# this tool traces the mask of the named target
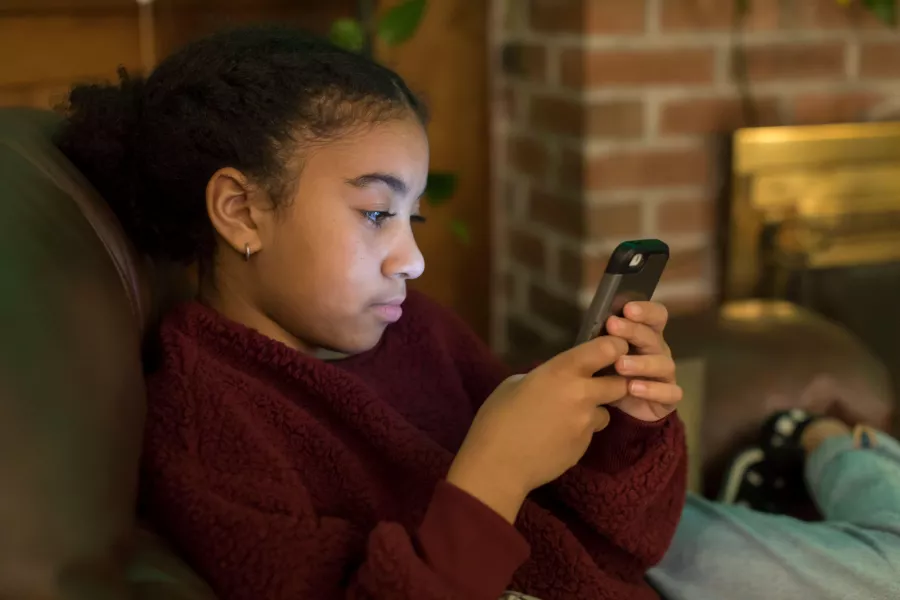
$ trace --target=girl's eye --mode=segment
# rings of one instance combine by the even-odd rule
[[[396,214],[385,211],[362,211],[364,218],[376,226],[381,226],[389,219],[395,216]]]
[[[377,227],[383,225],[388,219],[393,218],[397,214],[385,211],[361,211],[365,219]],[[410,216],[410,221],[413,223],[422,223],[426,222],[426,218],[421,215],[415,214]]]

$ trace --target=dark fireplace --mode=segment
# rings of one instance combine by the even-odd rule
[[[849,328],[883,360],[892,374],[896,397],[900,398],[900,197],[900,123],[865,123],[813,126],[755,128],[736,131],[732,139],[729,161],[732,173],[722,227],[723,249],[721,296],[723,300],[754,297],[786,299],[825,315]]]

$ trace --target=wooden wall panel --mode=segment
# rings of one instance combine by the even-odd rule
[[[115,73],[117,65],[122,64],[129,68],[139,68],[137,25],[136,16],[81,17],[77,16],[52,16],[48,17],[16,17],[0,18],[0,56],[16,58],[4,61],[0,73],[0,86],[20,85],[34,82],[57,81],[75,78],[107,76]]]
[[[289,24],[320,33],[325,33],[336,18],[353,15],[355,0],[334,0],[327,2],[316,0],[156,0],[158,46],[160,58],[188,42],[197,38],[225,28],[254,23],[280,23]]]
[[[116,10],[123,10],[134,11],[137,0],[0,0],[0,17],[6,14],[19,16],[50,13],[57,14],[69,14]]]
[[[0,15],[7,13],[25,13],[30,14],[51,12],[70,14],[84,12],[119,10],[134,10],[137,0],[0,0]],[[320,0],[155,0],[156,4],[165,2],[180,10],[201,9],[216,10],[220,12],[231,12],[231,10],[263,7],[273,9],[284,9],[291,10],[295,13],[301,12],[308,13],[321,9],[325,5],[351,4],[342,0],[334,0],[327,2]]]
[[[72,84],[68,81],[58,82],[38,82],[20,86],[12,86],[0,87],[0,107],[21,106],[27,106],[36,108],[53,109],[64,103]]]
[[[74,12],[66,4],[66,0],[38,1],[28,7],[30,12],[11,10],[11,0],[0,0],[4,9],[0,13],[0,56],[5,57],[0,67],[0,106],[20,105],[50,108],[60,103],[74,82],[114,79],[119,64],[135,72],[140,68],[136,4],[115,0],[88,0]]]
[[[384,55],[386,62],[403,75],[413,89],[424,96],[433,115],[429,130],[432,168],[455,171],[459,176],[459,188],[456,196],[443,206],[425,210],[430,220],[420,231],[418,238],[426,260],[426,273],[416,286],[454,309],[487,340],[490,309],[490,243],[488,101],[487,74],[487,10],[485,2],[469,0],[432,0],[421,28],[409,43]],[[463,245],[452,235],[448,225],[452,218],[467,222],[471,235],[471,244]]]

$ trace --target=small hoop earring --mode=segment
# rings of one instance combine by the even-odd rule
[[[244,254],[245,261],[249,261],[251,257],[252,253],[249,243],[245,243]]]

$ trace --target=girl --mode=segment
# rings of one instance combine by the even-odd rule
[[[524,377],[512,378],[458,318],[406,288],[425,268],[413,234],[429,165],[424,107],[395,73],[355,54],[287,29],[254,28],[222,33],[189,45],[159,65],[146,81],[122,76],[120,85],[75,87],[58,145],[107,199],[138,248],[148,256],[200,265],[199,298],[171,313],[161,326],[162,366],[150,379],[142,496],[148,517],[225,599],[338,598],[496,600],[507,587],[543,598],[656,598],[644,580],[646,569],[661,558],[675,529],[684,496],[685,463],[682,428],[673,410],[681,395],[662,334],[667,312],[655,303],[632,303],[625,319],[610,319],[611,335],[557,356]],[[593,378],[591,374],[614,362],[620,376]]]

